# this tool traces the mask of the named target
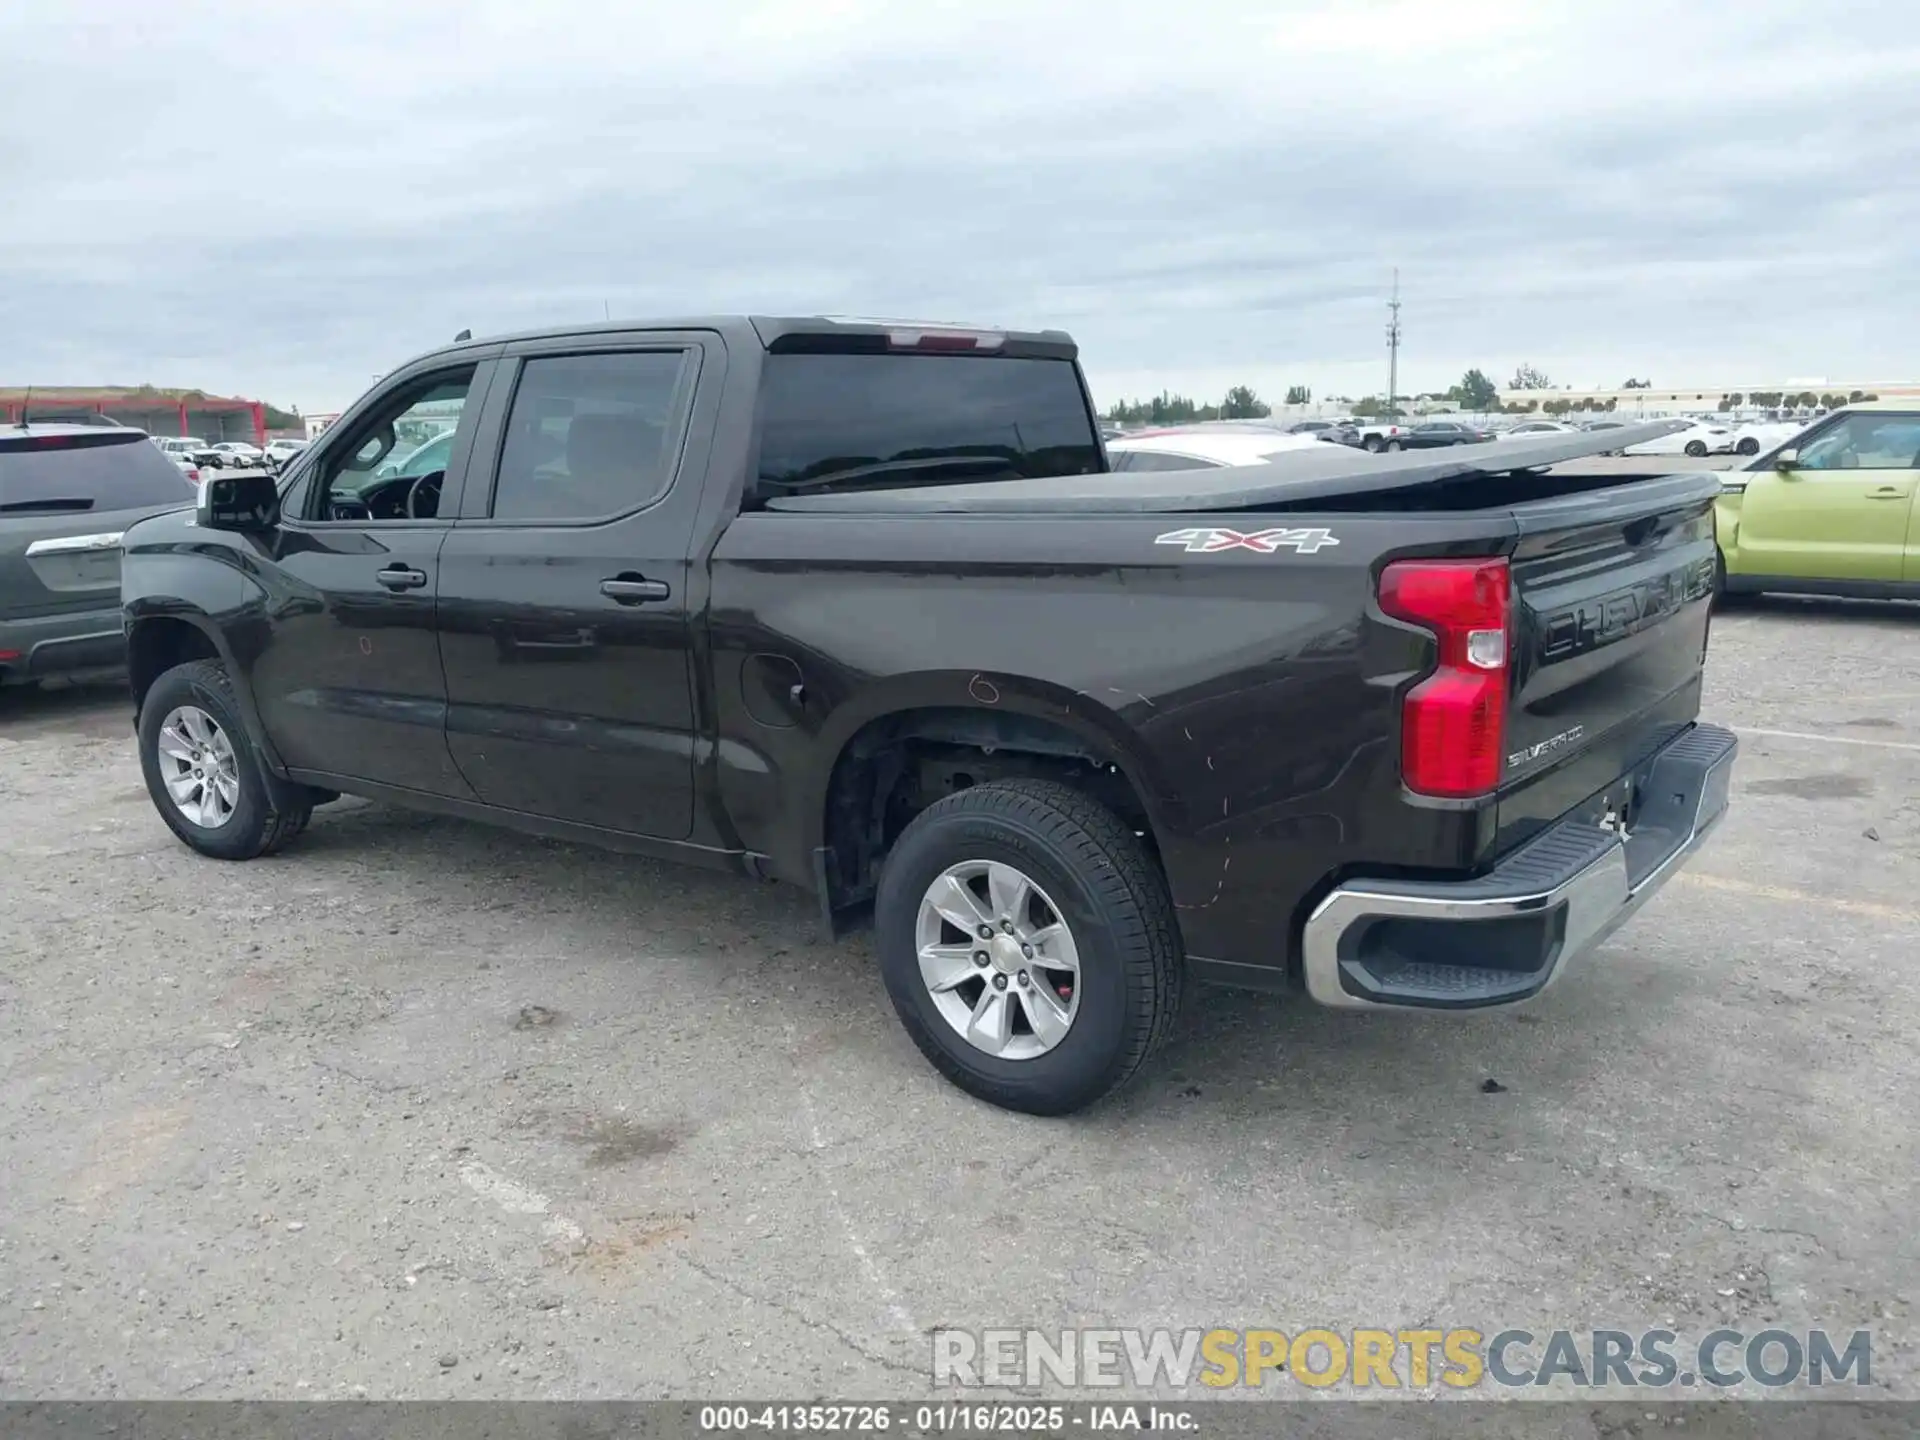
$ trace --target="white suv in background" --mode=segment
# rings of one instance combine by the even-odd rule
[[[212,446],[209,463],[214,468],[256,469],[264,467],[266,462],[262,451],[249,443],[221,441]]]

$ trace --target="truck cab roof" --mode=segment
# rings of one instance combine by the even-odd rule
[[[1025,330],[942,321],[834,316],[778,316],[729,314],[718,315],[642,318],[545,327],[471,338],[415,355],[407,364],[434,357],[487,353],[502,345],[538,340],[621,335],[641,331],[713,331],[734,342],[756,343],[766,350],[805,349],[808,341],[825,342],[826,348],[923,349],[962,353],[975,349],[983,353],[1022,354],[1064,359],[1077,359],[1077,345],[1067,332],[1056,330]]]

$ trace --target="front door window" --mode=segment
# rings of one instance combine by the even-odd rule
[[[430,519],[438,517],[445,473],[475,373],[472,367],[426,379],[401,391],[355,427],[353,434],[329,454],[317,487],[313,519],[325,522],[374,522]]]

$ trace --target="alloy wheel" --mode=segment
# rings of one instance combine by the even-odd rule
[[[156,742],[161,775],[169,798],[183,818],[204,829],[217,829],[228,822],[239,802],[238,765],[231,740],[217,721],[206,711],[190,704],[171,709],[161,723]]]
[[[977,1050],[1006,1061],[1030,1060],[1051,1051],[1067,1036],[1078,1013],[1081,990],[1079,953],[1063,914],[1043,888],[1016,867],[997,861],[967,860],[946,868],[929,886],[918,909],[916,943],[920,973],[936,1009],[951,1028]]]

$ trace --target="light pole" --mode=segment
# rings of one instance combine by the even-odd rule
[[[1401,337],[1400,316],[1401,304],[1398,291],[1398,269],[1394,267],[1392,296],[1389,302],[1390,321],[1387,330],[1389,345],[1390,364],[1387,409],[1389,419],[1397,418],[1397,360]]]

